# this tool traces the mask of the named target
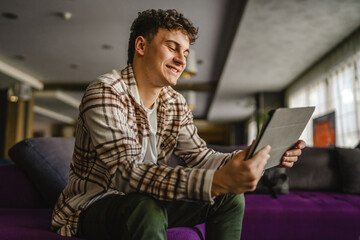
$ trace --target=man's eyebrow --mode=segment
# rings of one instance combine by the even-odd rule
[[[169,42],[173,43],[177,46],[181,46],[181,44],[174,40],[165,40],[165,42]],[[187,49],[183,52],[185,52],[189,53],[190,51],[191,50]]]

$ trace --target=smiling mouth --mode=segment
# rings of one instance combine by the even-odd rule
[[[181,71],[180,70],[176,68],[169,65],[166,65],[167,68],[174,73],[177,74]]]

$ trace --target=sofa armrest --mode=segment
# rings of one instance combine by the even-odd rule
[[[46,204],[42,198],[40,194],[33,184],[29,181],[26,175],[14,164],[0,164],[0,191],[1,195],[0,200],[0,208],[38,208],[46,206]]]

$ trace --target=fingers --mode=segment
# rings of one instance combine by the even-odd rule
[[[267,155],[265,156],[270,157],[269,155],[271,148],[271,147],[272,146],[268,145],[264,147],[260,150],[259,149],[258,153],[255,155],[260,154],[263,156]]]
[[[282,159],[281,166],[284,167],[293,167],[294,163],[298,161],[298,157],[302,154],[301,148],[302,150],[305,146],[305,142],[301,140],[299,140],[297,145],[293,149],[286,151]]]
[[[281,159],[285,162],[297,162],[298,161],[298,157],[284,157]]]
[[[294,147],[294,148],[291,149],[285,152],[284,156],[287,157],[291,157],[295,156],[296,157],[300,156],[302,152],[303,151],[300,151],[306,147],[306,143],[302,140],[298,140],[298,141]]]
[[[295,162],[297,162],[298,158],[297,156],[295,157],[285,157],[285,155],[282,159],[281,165],[279,166],[283,167],[287,167],[289,168],[294,166]]]
[[[298,141],[294,148],[299,149],[303,149],[307,146],[306,145],[305,141],[301,140],[298,140]]]
[[[284,155],[286,157],[295,157],[293,156],[297,157],[301,155],[302,151],[299,149],[293,149],[286,151]]]
[[[271,147],[272,146],[268,145],[266,146],[261,149],[255,154],[253,158],[267,158],[271,157],[269,155],[271,148]]]
[[[252,143],[252,144],[248,146],[243,150],[237,153],[234,157],[234,158],[243,160],[247,160],[245,159],[248,154],[248,153],[250,150],[255,141],[254,139]]]
[[[245,148],[242,152],[244,155],[245,158],[250,150],[251,146],[252,145],[249,145],[249,146]]]
[[[287,162],[283,161],[281,164],[282,167],[286,167],[290,168],[294,166],[294,162]]]
[[[262,164],[263,165],[261,170],[263,170],[263,169],[267,162],[270,157],[269,152],[270,154],[271,147],[272,146],[268,145],[264,147],[257,152],[252,159],[260,164]],[[263,161],[258,161],[261,160]]]

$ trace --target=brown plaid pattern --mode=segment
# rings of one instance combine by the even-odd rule
[[[170,87],[163,88],[158,99],[158,107],[157,114],[158,128],[156,133],[158,153],[158,164],[143,163],[142,144],[149,139],[149,126],[146,113],[139,103],[139,96],[131,65],[120,72],[115,70],[111,73],[102,76],[88,86],[81,103],[76,134],[76,139],[68,184],[61,194],[53,212],[52,229],[65,236],[76,235],[78,218],[82,210],[98,199],[110,194],[121,194],[135,191],[148,194],[159,200],[179,200],[213,202],[211,195],[211,187],[214,171],[223,165],[231,158],[233,154],[222,154],[207,148],[205,143],[198,135],[194,125],[191,111],[188,107],[184,98]],[[171,156],[176,156],[182,166],[172,167],[168,166]]]

